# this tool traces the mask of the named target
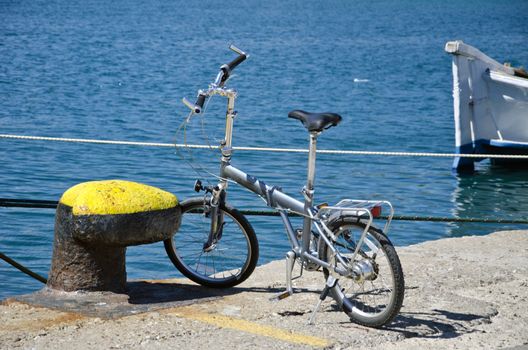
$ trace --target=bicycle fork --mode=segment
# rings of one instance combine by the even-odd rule
[[[210,216],[211,223],[208,237],[207,241],[203,245],[203,252],[209,252],[215,249],[218,242],[222,237],[224,225],[225,225],[223,214],[223,211],[219,210],[219,207],[224,204],[225,200],[225,191],[221,189],[217,186],[216,188],[212,189],[212,195],[209,203],[206,203],[204,207],[208,210],[205,214]]]

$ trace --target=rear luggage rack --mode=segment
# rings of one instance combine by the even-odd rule
[[[318,211],[315,217],[325,222],[329,222],[338,217],[343,216],[356,217],[360,219],[366,220],[366,232],[372,224],[373,219],[380,217],[384,207],[389,210],[389,215],[385,218],[386,220],[383,232],[387,235],[394,213],[393,205],[387,201],[344,199],[332,206],[320,206]]]

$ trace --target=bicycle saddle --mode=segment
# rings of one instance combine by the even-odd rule
[[[289,118],[300,120],[305,127],[309,132],[320,132],[333,126],[337,126],[342,119],[342,117],[335,113],[311,113],[300,110],[292,110],[288,115]]]

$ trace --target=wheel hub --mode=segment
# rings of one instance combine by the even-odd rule
[[[203,246],[202,251],[206,253],[209,252],[210,252],[216,249],[218,242],[219,241],[215,239],[211,242],[205,242]]]
[[[371,281],[376,279],[378,275],[378,266],[373,260],[364,260],[356,261],[353,266],[352,270],[355,276],[355,280],[358,282]]]

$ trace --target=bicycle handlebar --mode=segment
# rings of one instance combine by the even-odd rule
[[[249,57],[249,55],[235,46],[234,45],[230,45],[229,49],[237,53],[239,56],[230,62],[221,66],[220,71],[217,76],[213,84],[214,87],[222,88],[225,83],[230,77],[231,73],[235,68]],[[196,101],[194,105],[184,98],[183,103],[188,107],[195,113],[199,114],[202,111],[206,98],[209,97],[209,93],[204,91],[200,90]]]
[[[225,64],[220,67],[221,71],[217,77],[214,84],[220,87],[222,87],[225,83],[230,77],[232,71],[241,63],[247,59],[250,56],[235,46],[230,44],[229,49],[237,53],[239,56],[227,64]]]
[[[243,53],[229,63],[227,64],[229,71],[231,71],[235,68],[247,58],[247,54]]]

